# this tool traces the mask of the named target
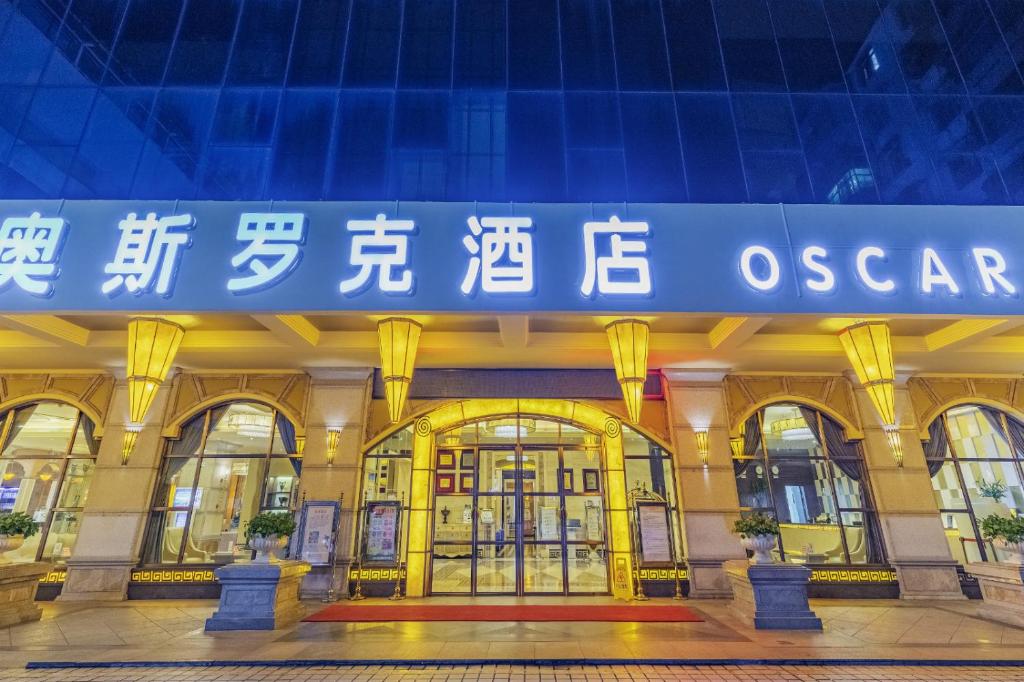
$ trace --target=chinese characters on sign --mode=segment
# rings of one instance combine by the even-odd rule
[[[152,211],[143,218],[132,212],[119,223],[120,238],[113,259],[103,269],[108,277],[100,288],[108,297],[121,293],[171,295],[183,251],[191,247],[195,219],[189,214],[160,217]],[[467,222],[469,232],[461,241],[469,256],[460,289],[466,295],[529,294],[535,292],[533,221],[527,217],[470,217]],[[234,238],[242,248],[229,259],[238,276],[227,279],[227,289],[236,295],[268,290],[288,277],[300,264],[308,223],[303,213],[241,213]],[[355,296],[371,288],[392,295],[413,295],[415,286],[410,239],[418,233],[414,220],[389,218],[380,213],[372,220],[348,220],[344,228],[351,236],[347,265],[356,271],[338,284],[341,294]],[[585,271],[580,291],[585,295],[649,295],[653,288],[645,240],[650,231],[647,222],[622,222],[614,215],[608,222],[586,222],[583,229]],[[43,218],[39,212],[29,216],[4,219],[0,232],[0,290],[13,282],[23,290],[38,296],[49,296],[59,273],[59,262],[68,223],[60,218]],[[607,246],[608,255],[598,255],[601,245]]]

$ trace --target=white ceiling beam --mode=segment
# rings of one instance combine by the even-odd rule
[[[529,317],[526,315],[503,315],[498,317],[499,334],[501,338],[502,345],[507,348],[525,348],[529,343],[530,332],[529,329]]]
[[[725,351],[735,349],[747,341],[758,331],[770,321],[770,317],[724,317],[708,333],[708,340],[712,349]]]
[[[2,315],[4,325],[22,331],[47,341],[59,344],[83,347],[88,344],[90,336],[90,330],[53,315],[37,314],[27,314],[23,315]]]
[[[317,346],[320,340],[321,331],[303,315],[289,314],[281,315],[255,315],[251,317],[261,324],[277,337],[291,345],[303,347]]]
[[[925,340],[928,351],[947,350],[956,350],[972,345],[1008,330],[1024,324],[1024,320],[1018,319],[1003,319],[967,318],[950,324],[926,335]]]

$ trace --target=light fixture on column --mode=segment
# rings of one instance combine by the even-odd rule
[[[333,466],[339,445],[342,427],[328,427],[326,439],[326,461],[329,466]]]
[[[381,360],[381,371],[388,407],[390,420],[393,424],[399,421],[404,407],[413,375],[417,349],[422,327],[419,323],[407,318],[388,318],[378,322],[378,336]]]
[[[891,336],[888,325],[881,321],[864,321],[840,331],[839,337],[845,352],[860,382],[867,392],[881,419],[895,460],[902,467],[903,453],[896,422],[895,407],[895,375]]]
[[[159,387],[165,379],[172,365],[184,334],[184,329],[178,324],[158,318],[146,318],[140,317],[131,319],[128,325],[128,347],[126,372],[129,392],[129,426],[124,433],[122,445],[122,464],[126,464],[145,418]]]
[[[630,422],[639,423],[643,399],[643,391],[647,373],[648,348],[650,331],[648,323],[638,319],[619,319],[607,325],[606,330],[612,353],[616,375],[621,387]]]
[[[698,455],[703,466],[707,467],[709,462],[709,435],[707,429],[697,429],[695,433]]]
[[[894,459],[898,467],[902,468],[904,455],[900,432],[898,426],[892,425],[886,425],[884,429]]]
[[[136,443],[139,433],[142,427],[138,425],[127,425],[125,428],[122,441],[121,464],[126,465]]]
[[[303,457],[306,443],[306,436],[295,436],[295,455],[299,457]]]

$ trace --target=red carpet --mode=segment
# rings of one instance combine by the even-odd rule
[[[675,605],[656,606],[615,604],[611,605],[470,605],[448,604],[396,605],[369,605],[335,604],[305,618],[304,622],[381,622],[404,621],[553,621],[630,622],[703,622],[703,618],[686,607]]]

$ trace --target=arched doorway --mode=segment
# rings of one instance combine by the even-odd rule
[[[428,590],[432,594],[518,595],[541,594],[607,594],[610,589],[603,471],[599,434],[558,421],[526,415],[513,415],[471,422],[442,433],[435,440],[435,469],[432,558]]]

